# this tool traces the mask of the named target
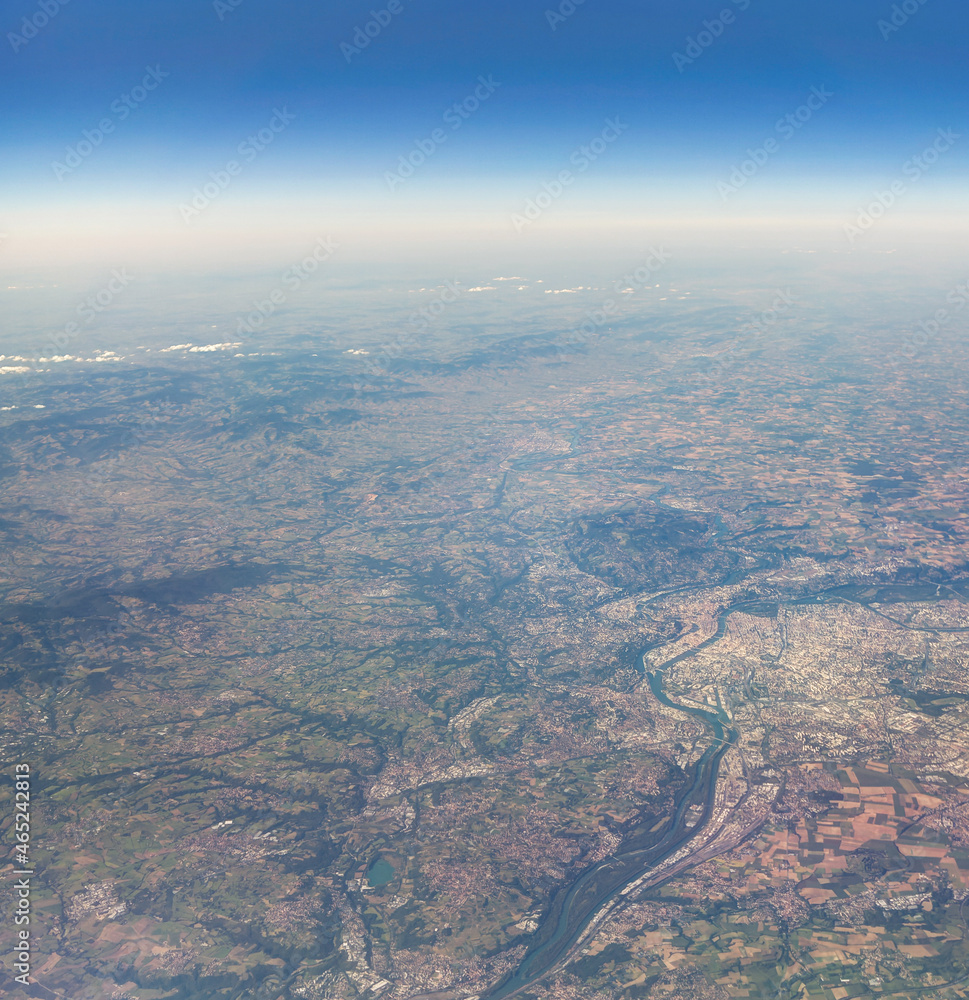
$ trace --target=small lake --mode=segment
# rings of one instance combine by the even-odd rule
[[[378,858],[372,863],[367,873],[369,887],[376,888],[386,885],[391,882],[396,876],[396,870],[390,862],[383,858]]]

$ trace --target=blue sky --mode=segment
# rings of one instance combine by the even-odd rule
[[[576,151],[601,135],[607,119],[625,124],[532,230],[636,217],[791,219],[807,213],[851,213],[947,129],[968,136],[953,144],[906,194],[906,211],[950,214],[964,208],[969,135],[964,101],[969,11],[961,0],[586,0],[573,7],[539,0],[477,4],[438,0],[270,3],[269,0],[11,0],[0,15],[0,66],[7,113],[0,171],[10,217],[0,229],[33,232],[25,247],[85,240],[121,253],[126,227],[137,226],[173,250],[193,227],[197,236],[218,230],[223,241],[237,242],[241,230],[268,244],[329,223],[379,242],[381,232],[515,234],[509,220],[564,169],[576,173]],[[178,209],[240,155],[240,146],[267,126],[278,109],[293,117],[195,219],[180,219]],[[743,186],[725,198],[719,184],[770,138],[778,145]],[[796,114],[815,87],[832,96],[788,137],[777,128],[786,115]],[[454,126],[447,109],[472,96],[480,78],[501,84]],[[434,148],[413,174],[395,185],[388,177],[416,148]],[[376,12],[385,23],[358,53],[342,49]],[[150,66],[164,77],[151,92],[138,90]],[[106,119],[111,129],[90,151],[83,145]],[[73,167],[56,168],[82,143]]]

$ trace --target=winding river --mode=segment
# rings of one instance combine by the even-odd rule
[[[722,708],[715,712],[676,704],[663,690],[663,672],[675,659],[646,676],[652,693],[662,704],[701,721],[712,730],[714,740],[691,769],[688,786],[680,798],[674,815],[659,838],[645,830],[627,839],[624,850],[590,867],[569,887],[553,899],[551,910],[519,967],[492,990],[482,995],[482,1000],[502,1000],[515,995],[547,974],[569,957],[588,926],[603,907],[620,895],[623,889],[650,868],[659,864],[677,852],[705,826],[712,810],[721,759],[736,744],[739,734],[732,728]],[[695,825],[687,826],[686,814],[695,805],[702,805],[702,813]],[[723,634],[725,621],[732,609],[725,611],[717,638]]]

